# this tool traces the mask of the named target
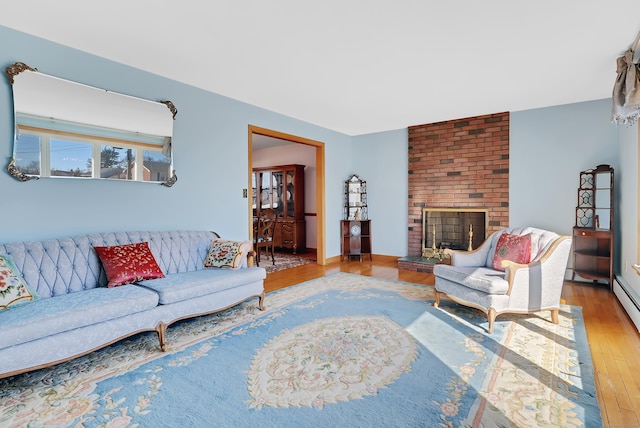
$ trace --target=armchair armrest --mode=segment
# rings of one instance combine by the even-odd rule
[[[508,282],[509,286],[506,294],[511,295],[514,284],[528,282],[530,270],[534,269],[542,264],[538,261],[532,262],[528,264],[515,263],[515,262],[508,260],[501,261],[501,265],[505,270],[505,278]],[[516,277],[517,277],[519,281],[516,281]]]
[[[562,285],[572,238],[568,236],[560,236],[551,243],[540,258],[528,264],[522,264],[507,260],[501,261],[501,266],[505,268],[505,279],[508,281],[509,287],[506,295],[511,295],[512,290],[520,284],[526,283],[530,287],[533,278],[535,277],[535,283],[542,287],[544,283],[556,283]]]
[[[483,242],[480,246],[471,252],[463,251],[451,251],[451,264],[454,266],[466,267],[481,266],[486,266],[488,254],[491,248],[491,245],[493,241],[494,233],[488,239]]]

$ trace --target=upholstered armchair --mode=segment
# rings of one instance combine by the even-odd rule
[[[447,296],[452,300],[460,304],[479,309],[488,316],[488,332],[492,333],[496,316],[505,313],[526,313],[550,309],[553,322],[557,324],[561,293],[568,259],[571,247],[571,237],[540,229],[527,227],[504,229],[494,233],[476,250],[469,252],[451,251],[451,265],[439,264],[434,266],[436,300],[434,306],[439,307],[441,296]]]

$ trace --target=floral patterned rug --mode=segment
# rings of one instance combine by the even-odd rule
[[[142,334],[64,364],[0,381],[0,426],[5,427],[330,427],[516,427],[549,426],[560,427],[603,426],[594,385],[593,369],[580,308],[565,306],[560,312],[560,324],[551,324],[548,313],[499,317],[491,335],[486,333],[487,321],[481,313],[444,300],[440,308],[432,307],[432,287],[342,273],[337,273],[268,294],[265,313],[258,310],[255,299],[215,315],[184,321],[170,327],[167,334],[168,353],[160,353],[155,334]]]
[[[274,257],[275,265],[272,261],[270,255],[262,254],[261,257],[260,266],[265,268],[267,273],[271,273],[282,270],[304,265],[310,263],[316,263],[315,259],[308,256],[304,256],[293,254],[275,252]]]

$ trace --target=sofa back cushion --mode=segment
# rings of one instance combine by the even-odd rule
[[[512,235],[523,235],[530,234],[531,238],[531,243],[530,262],[536,261],[545,253],[547,248],[555,239],[559,237],[557,233],[541,229],[530,227],[516,227],[512,228],[507,228],[500,231],[496,232],[490,236],[491,242],[491,247],[487,255],[486,266],[492,268],[497,245],[501,234],[504,233],[508,233]]]
[[[107,278],[98,256],[93,247],[120,245],[147,242],[154,257],[164,274],[193,271],[203,269],[204,261],[212,241],[217,237],[212,231],[158,231],[146,232],[135,232],[99,233],[51,240],[0,244],[0,254],[11,255],[15,264],[28,286],[38,294],[41,299],[107,285]]]

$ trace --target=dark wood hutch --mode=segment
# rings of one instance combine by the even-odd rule
[[[253,191],[253,200],[252,204],[254,220],[258,218],[262,209],[273,208],[278,211],[278,222],[274,234],[274,244],[276,248],[285,249],[291,249],[293,253],[306,251],[306,229],[304,212],[305,208],[304,201],[305,196],[304,175],[304,165],[292,164],[258,168],[254,168],[252,181]]]

